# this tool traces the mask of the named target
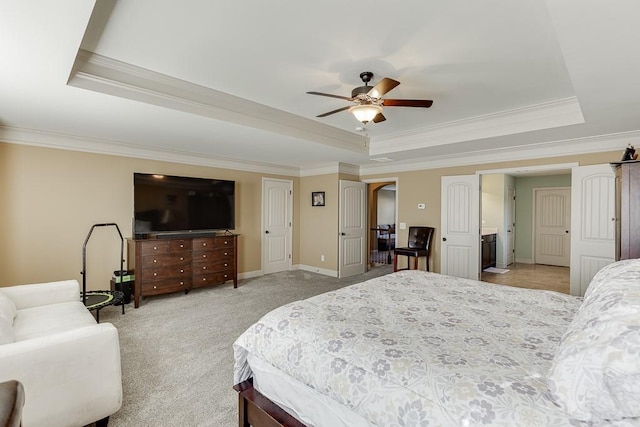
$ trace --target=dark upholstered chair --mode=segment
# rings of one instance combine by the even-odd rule
[[[426,271],[430,271],[429,266],[430,248],[432,239],[435,229],[432,227],[409,226],[408,247],[396,248],[394,250],[394,272],[398,270],[397,266],[398,260],[398,256],[408,256],[407,269],[410,269],[410,258],[414,256],[414,269],[418,269],[418,259],[421,257],[426,257]]]
[[[19,381],[13,380],[0,383],[0,427],[19,427],[21,424],[22,409],[25,402],[25,398],[23,385]]]

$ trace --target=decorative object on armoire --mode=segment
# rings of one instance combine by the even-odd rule
[[[623,153],[623,157],[622,157],[621,161],[625,161],[636,160],[638,156],[639,155],[635,154],[635,150],[634,146],[633,146],[629,144],[629,145],[625,150]]]

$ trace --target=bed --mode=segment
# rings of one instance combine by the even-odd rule
[[[613,263],[597,273],[583,299],[553,292],[508,287],[413,270],[398,272],[280,307],[264,316],[240,336],[234,345],[235,362],[234,379],[239,396],[240,426],[449,426],[500,425],[519,426],[640,425],[640,259]]]

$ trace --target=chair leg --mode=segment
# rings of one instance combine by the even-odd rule
[[[398,255],[396,254],[394,254],[393,265],[393,271],[396,272],[398,271],[397,268]]]
[[[417,270],[418,270],[418,263],[419,257],[414,257],[414,269]]]
[[[100,420],[96,421],[95,425],[97,426],[95,427],[106,427],[108,426],[109,416],[106,417]]]

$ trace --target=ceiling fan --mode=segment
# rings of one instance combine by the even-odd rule
[[[309,94],[342,99],[354,102],[356,105],[343,107],[326,113],[321,114],[315,117],[325,117],[348,109],[359,121],[365,124],[372,120],[375,123],[381,122],[387,119],[382,115],[383,107],[414,107],[429,108],[433,104],[432,100],[389,99],[383,99],[382,97],[401,83],[397,81],[386,77],[373,87],[368,85],[373,77],[373,73],[369,71],[360,73],[360,77],[364,83],[364,86],[357,87],[352,90],[351,97],[330,94],[311,91],[305,93]]]

